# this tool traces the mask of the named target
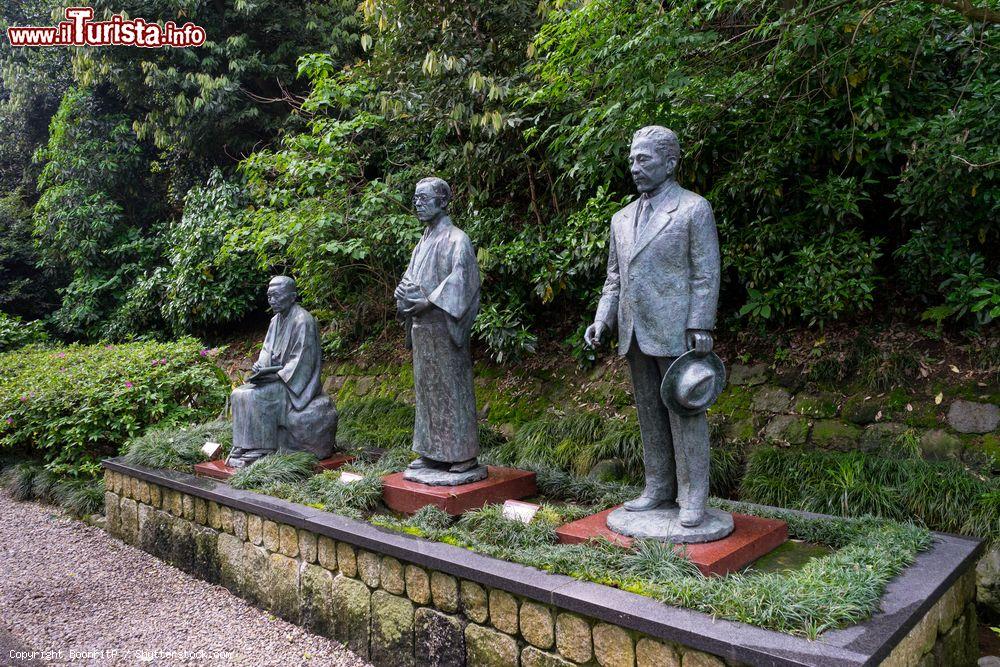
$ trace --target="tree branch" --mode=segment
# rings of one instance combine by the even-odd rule
[[[1000,24],[1000,12],[985,8],[976,7],[968,0],[922,0],[924,2],[941,6],[958,12],[968,19],[978,22],[996,24]]]

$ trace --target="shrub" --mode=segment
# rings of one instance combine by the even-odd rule
[[[30,344],[40,344],[48,342],[48,335],[42,322],[37,320],[24,323],[21,318],[0,312],[0,353],[20,348]]]
[[[150,280],[165,293],[161,308],[164,319],[176,335],[203,332],[208,326],[228,324],[241,318],[260,300],[266,279],[250,258],[240,253],[220,254],[221,247],[228,232],[240,223],[244,201],[239,184],[224,181],[221,172],[215,169],[204,186],[191,189],[186,195],[184,213],[179,221],[171,223],[166,234],[168,266],[157,270]]]
[[[186,338],[176,342],[80,346],[45,349],[34,348],[0,354],[0,449],[42,458],[55,474],[97,474],[101,457],[115,454],[123,444],[153,424],[174,424],[201,420],[219,413],[228,391],[228,381],[195,339]]]

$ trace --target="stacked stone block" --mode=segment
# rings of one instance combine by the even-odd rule
[[[504,667],[719,667],[737,664],[682,645],[660,641],[631,630],[367,550],[349,544],[107,470],[105,499],[106,529],[115,536],[209,582],[220,584],[255,604],[319,634],[336,639],[378,667],[478,665]],[[969,572],[941,599],[885,661],[884,665],[964,665],[975,647],[974,572]]]

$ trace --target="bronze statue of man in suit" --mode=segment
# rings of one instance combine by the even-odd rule
[[[606,281],[593,324],[585,332],[585,344],[596,347],[617,324],[620,355],[627,357],[631,373],[643,445],[646,488],[639,497],[623,505],[630,512],[679,508],[679,522],[685,529],[700,525],[704,519],[709,488],[709,436],[705,412],[683,415],[668,409],[661,399],[660,388],[665,373],[675,358],[693,349],[696,355],[709,355],[713,345],[711,331],[715,323],[720,277],[720,252],[712,208],[704,198],[681,187],[673,178],[681,153],[676,133],[661,126],[649,126],[636,131],[631,145],[630,170],[641,196],[612,216]]]

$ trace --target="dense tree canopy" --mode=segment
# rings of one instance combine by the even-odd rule
[[[893,315],[928,320],[963,329],[987,326],[1000,315],[999,62],[995,0],[978,3],[923,0],[771,3],[760,0],[577,0],[366,1],[353,3],[214,3],[150,0],[114,4],[101,1],[98,13],[124,9],[132,16],[193,20],[209,32],[205,47],[175,50],[93,49],[68,56],[59,50],[5,50],[1,119],[16,144],[37,152],[34,162],[15,149],[0,151],[0,218],[12,220],[0,238],[0,271],[21,275],[32,265],[48,272],[63,288],[50,316],[57,328],[72,335],[117,337],[207,330],[237,321],[255,306],[251,287],[269,271],[292,272],[327,329],[327,347],[371,333],[391,316],[389,295],[420,228],[408,206],[413,183],[431,172],[447,178],[456,192],[455,215],[476,244],[484,277],[484,306],[475,333],[498,359],[530,352],[539,334],[569,336],[575,350],[600,288],[609,215],[633,195],[624,160],[633,130],[650,123],[669,125],[682,137],[680,182],[708,197],[717,211],[724,261],[722,323],[774,327]],[[6,23],[31,22],[55,6],[36,0],[28,9],[3,6]],[[12,280],[0,296],[0,305],[23,303],[27,282]],[[20,251],[27,228],[39,244],[38,256]]]

